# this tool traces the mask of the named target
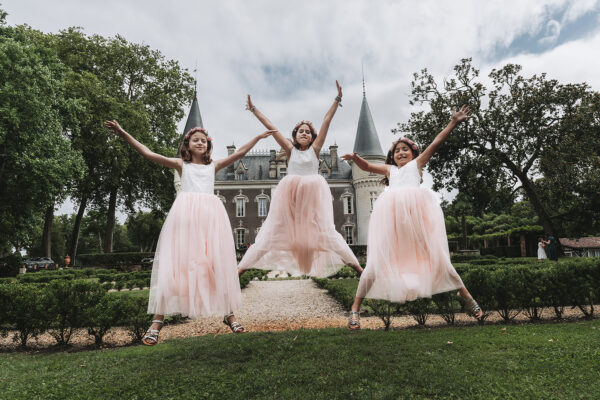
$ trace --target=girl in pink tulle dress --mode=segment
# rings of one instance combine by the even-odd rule
[[[331,192],[324,178],[318,174],[319,154],[324,142],[332,119],[341,101],[342,92],[337,80],[338,95],[326,115],[318,135],[309,121],[303,121],[296,125],[292,133],[293,142],[288,141],[263,114],[253,105],[249,95],[247,107],[267,128],[274,131],[273,137],[287,154],[288,164],[287,174],[279,183],[274,192],[270,210],[253,244],[249,248],[238,266],[240,274],[250,268],[273,270],[281,269],[290,273],[321,277],[330,275],[345,265],[350,265],[359,273],[363,272],[357,259],[339,232],[335,230]]]
[[[398,303],[430,297],[434,294],[459,289],[458,297],[472,316],[479,318],[483,312],[464,286],[461,279],[451,264],[443,214],[438,202],[431,191],[420,187],[422,169],[458,123],[469,118],[470,108],[464,106],[458,111],[453,109],[451,122],[420,156],[418,146],[406,137],[394,142],[387,156],[386,164],[382,165],[368,163],[355,153],[342,156],[343,160],[352,160],[363,170],[384,175],[389,188],[380,195],[375,204],[369,223],[367,257],[367,266],[361,277],[349,319],[348,328],[360,330],[359,309],[364,298],[383,299]]]
[[[158,335],[165,315],[179,314],[194,318],[211,315],[225,315],[224,322],[236,333],[244,332],[243,328],[235,319],[233,312],[241,306],[241,293],[236,268],[236,255],[229,218],[222,203],[213,193],[215,172],[242,158],[260,139],[270,136],[274,132],[268,131],[255,137],[233,154],[221,160],[211,161],[212,141],[205,129],[194,128],[186,134],[180,152],[181,158],[170,158],[154,153],[122,129],[116,121],[108,121],[104,124],[146,158],[162,166],[177,169],[181,176],[182,190],[175,200],[162,227],[155,254],[151,279],[148,313],[155,315],[152,324],[142,341],[145,345],[155,345],[158,340]]]

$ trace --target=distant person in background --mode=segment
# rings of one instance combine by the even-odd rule
[[[556,239],[553,235],[549,235],[544,243],[546,244],[548,252],[548,258],[553,261],[558,261]]]
[[[543,237],[540,237],[539,240],[538,244],[538,248],[537,252],[538,258],[539,261],[543,261],[547,259],[546,250],[546,242],[545,242]]]

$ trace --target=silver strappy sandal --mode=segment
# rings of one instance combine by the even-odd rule
[[[360,322],[360,312],[350,311],[350,314],[348,322],[348,328],[351,330],[359,330],[361,329]]]
[[[477,318],[476,316],[479,311],[481,311],[481,307],[478,304],[474,299],[473,297],[465,298],[461,297],[460,292],[457,295],[459,301],[465,309],[466,313],[475,318]]]
[[[231,313],[229,314],[224,316],[223,323],[229,327],[232,331],[234,333],[243,333],[245,332],[245,328],[237,321],[235,321],[232,323],[229,322],[228,318],[235,315]]]
[[[143,345],[152,346],[156,344],[157,344],[160,330],[150,329],[149,328],[142,340]],[[152,323],[158,323],[162,326],[165,322],[162,320],[153,320]]]

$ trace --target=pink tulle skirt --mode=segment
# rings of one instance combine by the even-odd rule
[[[334,223],[332,197],[330,189],[323,177],[316,174],[307,176],[289,175],[283,178],[274,191],[269,212],[256,238],[255,243],[250,246],[239,265],[239,269],[244,270],[250,268],[273,270],[283,270],[289,273],[323,277],[333,274],[346,264],[353,263],[358,265],[358,261],[340,233],[336,231]]]
[[[367,257],[367,265],[361,277],[357,292],[357,297],[383,299],[401,303],[419,298],[430,297],[435,294],[461,288],[464,284],[451,263],[448,246],[443,213],[433,193],[427,189],[406,187],[385,190],[376,201],[369,223]]]
[[[241,306],[241,293],[237,272],[235,250],[230,222],[222,202],[213,194],[181,192],[177,196],[161,230],[154,259],[148,308],[148,313],[169,315],[180,314],[194,318],[211,315],[222,315],[232,312]]]

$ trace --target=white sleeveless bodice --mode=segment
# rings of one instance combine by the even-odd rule
[[[313,148],[311,147],[304,151],[301,151],[294,147],[293,146],[288,164],[288,175],[296,175],[305,176],[318,174],[319,161]]]
[[[421,182],[421,178],[416,161],[417,160],[412,160],[406,164],[402,167],[391,166],[390,171],[389,186],[390,188],[411,187],[419,187]]]
[[[215,167],[213,163],[208,165],[188,163],[184,162],[182,168],[182,174],[181,178],[182,190],[184,192],[190,192],[214,194]]]

